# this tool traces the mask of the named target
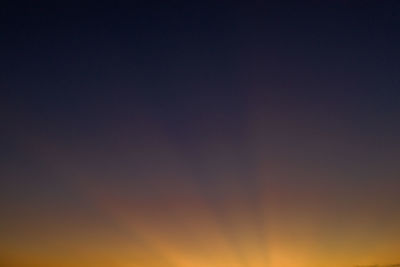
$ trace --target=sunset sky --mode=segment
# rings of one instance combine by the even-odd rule
[[[346,267],[400,264],[400,1],[313,1],[288,5],[249,0],[245,1],[165,1],[157,3],[133,0],[129,5],[120,3],[74,6],[70,4],[10,1],[0,7],[0,119],[1,123],[0,176],[0,266],[9,267]]]

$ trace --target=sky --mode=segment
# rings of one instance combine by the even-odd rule
[[[339,267],[400,264],[400,3],[395,1],[315,1],[289,4],[252,1],[166,1],[159,3],[144,1],[86,4],[11,1],[0,8],[0,88],[0,159],[0,266],[13,267]]]

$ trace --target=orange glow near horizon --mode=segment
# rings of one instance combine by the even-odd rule
[[[362,188],[350,189],[346,186],[338,186],[323,179],[325,175],[341,175],[330,170],[326,171],[319,168],[300,168],[294,163],[291,169],[283,168],[284,162],[259,161],[247,181],[235,164],[219,160],[231,157],[227,144],[221,141],[221,148],[208,147],[209,167],[217,178],[206,183],[198,183],[189,165],[185,165],[171,145],[161,134],[138,137],[137,148],[141,143],[154,144],[146,149],[147,156],[129,148],[135,145],[123,143],[124,151],[115,150],[105,153],[105,158],[117,151],[124,157],[136,158],[136,152],[143,156],[135,170],[144,178],[140,180],[108,179],[109,175],[122,175],[132,172],[130,165],[121,165],[119,159],[103,171],[97,154],[88,155],[83,148],[64,148],[39,142],[33,151],[40,151],[40,162],[65,175],[67,180],[72,181],[78,203],[67,209],[45,201],[35,205],[33,210],[19,208],[25,212],[13,216],[14,220],[9,220],[1,243],[2,259],[6,266],[25,267],[70,266],[123,267],[127,266],[154,267],[330,267],[396,263],[400,261],[398,254],[400,231],[396,222],[400,222],[400,216],[389,217],[396,208],[396,198],[391,194],[394,186],[389,184],[381,185],[373,183]],[[159,162],[158,168],[153,168],[152,162]],[[96,162],[88,162],[88,157]]]

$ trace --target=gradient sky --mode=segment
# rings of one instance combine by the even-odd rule
[[[339,267],[399,264],[400,257],[400,1],[312,1],[295,5],[271,4],[267,1],[244,1],[240,4],[231,1],[169,2],[151,4],[146,1],[133,1],[129,6],[118,3],[81,6],[12,1],[1,6],[0,43],[1,47],[0,106],[1,131],[0,172],[0,265],[10,267]]]

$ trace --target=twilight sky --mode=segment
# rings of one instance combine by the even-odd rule
[[[70,4],[11,1],[0,8],[0,118],[1,122],[0,159],[0,265],[11,267],[343,267],[398,264],[400,259],[400,3],[396,1],[314,1],[289,5],[252,1],[165,1],[157,4],[146,1],[132,1],[130,5],[119,3],[75,6]]]

